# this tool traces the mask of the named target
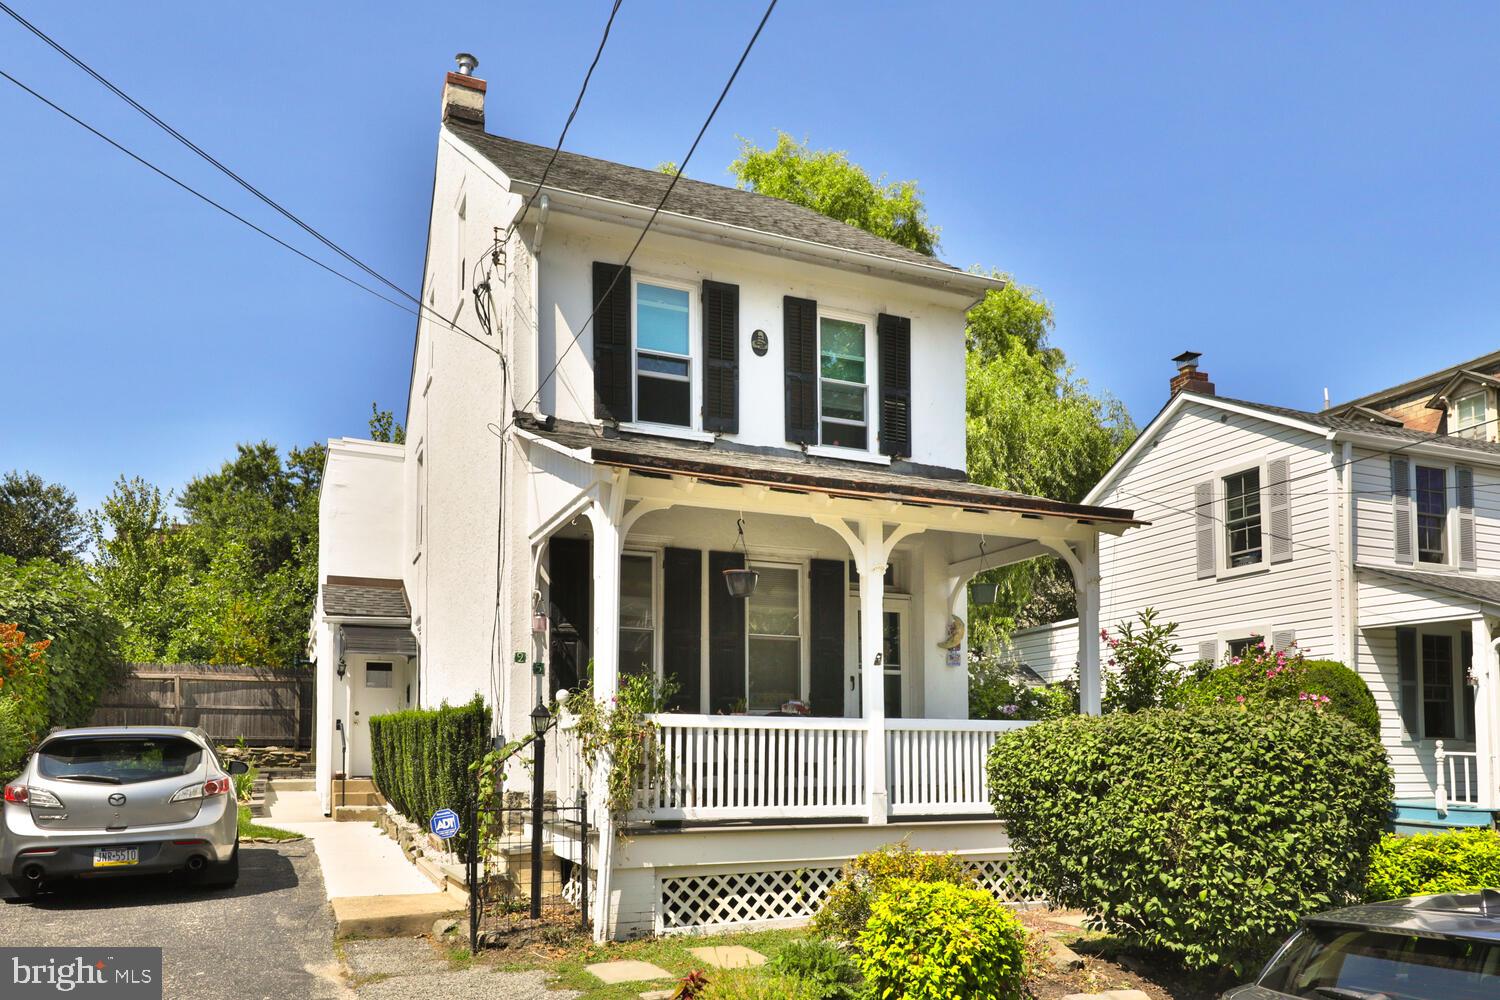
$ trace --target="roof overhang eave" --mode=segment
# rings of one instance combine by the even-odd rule
[[[887,277],[971,297],[974,305],[989,291],[1005,288],[1005,280],[971,272],[901,260],[712,220],[662,210],[652,228],[665,233],[713,241],[760,252],[772,250],[783,256],[855,272]],[[546,186],[552,210],[605,222],[640,224],[651,216],[651,209],[618,200]],[[517,178],[511,180],[512,189],[527,196],[536,189],[536,183]]]
[[[1403,442],[1386,435],[1343,429],[1332,431],[1331,437],[1335,440],[1393,453],[1397,452],[1446,458],[1464,464],[1500,465],[1500,453],[1492,453],[1461,446],[1448,445],[1439,440],[1422,440]]]

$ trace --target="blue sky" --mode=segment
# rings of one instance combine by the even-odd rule
[[[723,183],[740,135],[768,143],[779,128],[841,150],[874,171],[921,182],[948,261],[1000,267],[1042,290],[1057,308],[1056,342],[1093,386],[1119,395],[1142,423],[1163,403],[1172,355],[1193,347],[1222,393],[1316,409],[1326,384],[1337,401],[1497,347],[1500,192],[1492,74],[1500,8],[1449,4],[880,4],[783,0],[688,172]],[[169,486],[216,466],[238,441],[266,438],[285,446],[364,430],[370,401],[404,407],[413,318],[340,282],[195,201],[0,80],[0,335],[8,375],[0,419],[0,468],[31,468],[95,505],[122,472]],[[502,3],[122,4],[10,2],[181,131],[409,290],[419,283],[442,76],[456,50],[474,51],[489,82],[489,130],[544,144],[554,141],[608,11],[607,0]],[[680,159],[762,10],[761,0],[684,4],[626,0],[567,147],[641,166]],[[0,66],[127,145],[303,246],[296,233],[3,16],[0,20]]]

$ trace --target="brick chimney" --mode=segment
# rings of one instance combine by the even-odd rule
[[[1206,374],[1198,369],[1198,361],[1201,356],[1199,352],[1187,351],[1171,359],[1178,365],[1178,372],[1170,381],[1170,396],[1174,399],[1182,390],[1208,395],[1215,395],[1215,387]]]
[[[484,125],[484,104],[487,82],[472,75],[478,64],[477,58],[467,53],[460,53],[455,56],[458,67],[458,72],[449,72],[446,76],[442,97],[442,118],[444,122],[452,121],[482,129]]]

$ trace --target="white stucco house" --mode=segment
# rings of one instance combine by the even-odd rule
[[[637,252],[630,251],[671,177],[486,133],[485,82],[457,72],[444,84],[422,298],[428,307],[415,333],[405,445],[333,440],[322,494],[321,595],[312,626],[319,682],[318,788],[331,809],[336,773],[369,774],[365,719],[380,711],[486,697],[505,736],[527,732],[532,706],[591,681],[594,697],[609,699],[623,676],[643,672],[674,682],[673,710],[659,716],[669,769],[626,817],[595,809],[595,932],[609,936],[804,919],[850,855],[896,840],[965,853],[1003,887],[1007,842],[986,801],[983,754],[1008,724],[967,720],[966,583],[981,569],[1041,556],[1062,557],[1076,574],[1082,635],[1098,631],[1099,543],[1136,525],[1129,508],[1068,504],[975,485],[965,477],[965,313],[996,283],[791,204],[732,188],[682,178]],[[580,777],[564,725],[548,773],[559,798],[576,794]],[[1099,710],[1097,641],[1082,661],[1084,710]],[[725,572],[750,568],[759,578],[748,598],[731,595]],[[598,782],[581,792],[598,807]]]
[[[1101,618],[1108,627],[1155,606],[1164,621],[1177,621],[1184,665],[1198,659],[1220,660],[1255,640],[1283,648],[1295,642],[1307,656],[1342,661],[1364,677],[1382,712],[1382,737],[1395,769],[1399,825],[1488,823],[1500,804],[1496,735],[1500,711],[1495,645],[1500,638],[1500,442],[1496,429],[1499,353],[1487,355],[1315,413],[1221,397],[1190,352],[1179,357],[1169,401],[1084,502],[1134,507],[1151,524],[1127,535],[1101,538]],[[1048,680],[1072,674],[1079,650],[1076,622],[1064,622],[1015,634],[1012,654]]]

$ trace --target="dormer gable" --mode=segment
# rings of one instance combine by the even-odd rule
[[[1443,432],[1451,435],[1489,441],[1500,439],[1496,432],[1497,392],[1500,388],[1500,379],[1471,369],[1463,369],[1456,372],[1440,386],[1426,404],[1426,408],[1444,411]]]

